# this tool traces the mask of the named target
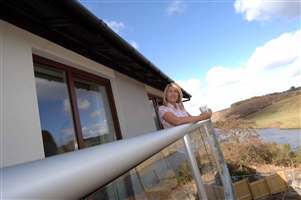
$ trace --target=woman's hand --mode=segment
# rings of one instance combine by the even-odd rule
[[[208,112],[207,113],[211,116],[208,118],[211,118],[212,114],[212,110],[210,108]]]
[[[209,111],[202,113],[199,115],[200,119],[201,120],[210,119],[212,115],[212,111],[210,108]]]

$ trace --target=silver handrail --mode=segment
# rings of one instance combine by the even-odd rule
[[[1,168],[2,180],[2,198],[7,199],[29,199],[33,198],[38,199],[76,199],[82,197],[108,183],[139,164],[164,148],[185,136],[186,134],[202,125],[211,124],[211,120],[205,120],[200,122],[192,124],[187,124],[146,134],[136,137],[117,141],[73,152],[55,156],[44,159],[5,168]]]

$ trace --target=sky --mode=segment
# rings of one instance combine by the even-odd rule
[[[184,104],[187,110],[192,114],[198,114],[200,106],[207,105],[214,111],[227,108],[234,102],[255,96],[286,90],[293,86],[301,86],[301,31],[300,27],[301,17],[301,0],[276,1],[248,0],[197,0],[193,1],[169,0],[150,0],[146,1],[128,0],[121,1],[111,0],[80,0],[82,4],[96,16],[104,21],[117,33],[166,74],[192,95],[192,99]]]

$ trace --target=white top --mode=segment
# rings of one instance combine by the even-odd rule
[[[166,112],[169,112],[173,114],[178,117],[185,117],[189,116],[188,112],[185,110],[181,110],[178,104],[177,103],[175,108],[172,104],[168,103],[168,106],[163,105],[158,108],[159,112],[159,117],[162,124],[164,128],[168,128],[173,127],[173,125],[164,120],[163,117]]]

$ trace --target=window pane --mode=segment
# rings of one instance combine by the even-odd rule
[[[115,138],[115,133],[114,126],[111,114],[111,110],[105,88],[104,86],[97,84],[93,82],[82,80],[77,79],[75,82],[77,101],[80,119],[85,147],[92,146],[113,141]]]
[[[35,76],[37,93],[39,110],[41,123],[42,132],[45,155],[45,157],[66,152],[72,151],[77,149],[77,145],[74,128],[71,112],[70,103],[66,82],[65,73],[62,71],[51,69],[40,65],[36,63],[34,68],[35,72]]]

